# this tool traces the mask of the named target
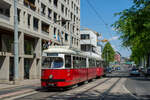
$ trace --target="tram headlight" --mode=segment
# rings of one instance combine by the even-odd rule
[[[50,74],[49,79],[52,79],[53,77],[53,75],[51,75]]]

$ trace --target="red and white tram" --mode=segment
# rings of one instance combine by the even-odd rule
[[[86,54],[77,52],[73,50],[72,50],[65,46],[66,47],[51,47],[48,49],[43,51],[42,71],[41,74],[41,86],[44,87],[66,87],[74,85],[79,83],[82,82],[104,75],[104,70],[102,64],[102,60],[98,57],[91,56]]]

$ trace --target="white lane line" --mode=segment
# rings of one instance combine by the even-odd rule
[[[36,92],[38,91],[35,91],[21,95],[9,98],[3,100],[12,100],[24,97],[30,95],[38,93]]]

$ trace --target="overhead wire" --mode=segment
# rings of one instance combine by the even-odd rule
[[[89,0],[86,0],[88,5],[89,5],[89,6],[95,13],[99,19],[105,26],[106,27],[108,32],[111,37],[113,37],[113,36],[110,31],[110,29],[108,25],[103,18],[92,4]],[[117,44],[116,42],[115,44]],[[100,11],[100,10],[99,9],[99,11]],[[115,42],[115,41],[114,40],[114,42]]]

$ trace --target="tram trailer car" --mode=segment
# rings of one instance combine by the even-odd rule
[[[100,59],[93,57],[88,56],[80,53],[78,53],[72,50],[64,48],[56,48],[52,47],[47,50],[44,50],[42,65],[41,80],[41,86],[45,88],[48,87],[66,87],[74,85],[91,79],[102,76],[104,74],[102,64]]]

